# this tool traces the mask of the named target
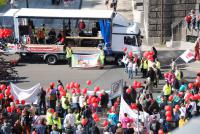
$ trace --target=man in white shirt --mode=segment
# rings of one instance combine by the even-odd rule
[[[76,119],[74,114],[73,114],[71,109],[69,109],[68,112],[69,113],[65,116],[63,124],[64,128],[65,128],[69,125],[71,125],[73,128],[75,125],[75,123]]]

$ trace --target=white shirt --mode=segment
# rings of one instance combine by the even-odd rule
[[[73,95],[72,98],[72,103],[78,103],[78,98],[80,98],[76,95]]]
[[[75,121],[76,119],[74,114],[69,113],[69,114],[66,115],[64,121],[64,125],[63,123],[64,127],[67,127],[67,124],[70,124],[71,126],[75,126]]]
[[[193,107],[190,109],[191,114],[194,115],[195,112],[197,111],[196,106],[196,102],[192,102],[189,104]]]
[[[85,100],[85,98],[82,94],[79,98],[79,106],[82,108],[84,105],[83,104]]]
[[[133,63],[131,62],[128,63],[128,68],[131,69],[133,68]]]
[[[135,64],[134,62],[132,66],[134,67],[132,67],[133,71],[136,71],[137,66],[136,62]]]
[[[184,107],[182,107],[178,110],[181,112],[180,116],[184,116],[185,118],[186,114],[186,108]]]

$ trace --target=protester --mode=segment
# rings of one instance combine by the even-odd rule
[[[41,114],[42,108],[43,106],[43,110],[44,112],[42,113],[46,114],[46,91],[42,88],[41,87],[40,91],[37,96],[38,96],[39,108],[39,114]]]
[[[197,62],[198,61],[200,60],[200,52],[199,51],[200,47],[199,42],[200,44],[200,39],[199,37],[195,43],[195,54],[194,58]]]

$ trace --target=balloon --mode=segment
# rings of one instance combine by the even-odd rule
[[[169,77],[169,73],[164,73],[164,77],[167,78]]]
[[[95,102],[98,102],[96,103],[100,102],[101,99],[98,97],[95,99]]]
[[[6,89],[6,85],[2,84],[0,87],[1,91],[2,90]]]
[[[166,111],[165,115],[170,117],[171,115],[172,117],[171,112],[171,111]]]
[[[127,90],[126,88],[126,93],[129,94],[131,93],[131,89],[129,87]]]
[[[133,87],[137,87],[137,83],[139,82],[135,81],[133,83]]]
[[[84,127],[87,123],[87,119],[82,119],[81,122],[81,123]]]
[[[131,52],[133,51],[129,52],[129,57],[133,57],[133,52]]]
[[[93,81],[89,80],[86,82],[88,86],[92,84],[92,82]]]
[[[17,112],[17,113],[21,114],[21,111],[18,107]]]
[[[4,96],[1,92],[0,95],[0,100],[2,100]]]
[[[149,55],[147,51],[143,53],[143,57],[145,58],[149,57],[147,56]]]
[[[178,95],[180,98],[183,97],[183,92],[179,92]]]
[[[175,105],[175,109],[179,110],[180,106],[179,105]]]
[[[93,105],[93,107],[97,108],[98,106],[99,105],[95,102],[91,105]]]
[[[55,112],[53,108],[51,108],[51,113],[54,113]]]
[[[171,116],[167,116],[166,119],[166,121],[170,122],[171,120],[172,122],[172,117]]]
[[[138,82],[136,86],[138,88],[140,88],[142,86],[141,82]]]
[[[15,96],[11,95],[8,97],[13,100],[11,101],[14,101],[14,97]]]
[[[69,91],[70,87],[70,84],[67,84],[66,86],[66,90],[67,88]]]
[[[87,88],[83,88],[82,90],[83,94],[87,94]]]
[[[97,119],[98,117],[97,113],[93,113],[92,116],[95,120],[96,117]]]
[[[96,97],[92,97],[91,100],[92,103],[95,103],[96,101]]]
[[[10,113],[11,111],[11,107],[7,107],[6,109],[8,110],[6,111]]]
[[[76,93],[80,94],[81,92],[81,90],[80,89],[76,89]]]
[[[70,88],[74,88],[74,82],[71,82],[70,84]]]
[[[104,127],[108,126],[109,122],[106,120],[105,119],[103,123],[103,127]]]
[[[152,59],[154,57],[152,55],[148,55],[147,59]]]
[[[153,53],[155,52],[151,51],[150,50],[149,55],[153,55],[152,56],[155,54]]]
[[[52,82],[51,81],[50,86],[54,87],[56,85],[54,84],[56,83]]]
[[[62,91],[60,91],[60,96],[66,96],[66,91],[64,90]]]
[[[75,92],[74,88],[71,92],[73,95]]]
[[[74,85],[75,88],[79,88],[80,87],[78,82],[75,82]]]
[[[11,90],[10,86],[7,86],[7,89],[10,90]]]
[[[19,100],[17,100],[19,99],[15,100],[15,104],[19,105],[17,104],[19,104]]]
[[[25,100],[21,100],[21,104],[24,105],[25,104]]]
[[[188,86],[189,89],[192,89],[193,87],[193,83],[189,83]]]
[[[126,46],[123,50],[125,53],[127,51],[127,47]]]
[[[158,132],[158,134],[164,134],[163,130],[161,128]]]
[[[100,90],[100,88],[101,87],[97,86],[94,88],[94,92],[96,92]]]
[[[171,106],[167,105],[169,106],[165,106],[165,110],[167,111],[171,111]]]
[[[64,90],[62,86],[60,85],[59,84],[58,89],[59,91],[63,91]]]
[[[99,122],[101,120],[99,118],[95,118],[94,120],[95,122]]]
[[[6,89],[5,92],[5,93],[8,97],[10,94],[10,90]]]
[[[15,106],[11,106],[11,112],[13,112],[15,108]]]
[[[174,100],[173,99],[173,95],[170,95],[168,99],[170,101]]]
[[[99,93],[99,94],[100,99],[103,95],[102,93]]]
[[[199,95],[197,94],[195,94],[194,97],[195,100],[198,100],[199,99]]]
[[[137,109],[137,107],[136,103],[131,103],[131,109]]]
[[[91,99],[87,99],[87,104],[91,104],[92,103]]]

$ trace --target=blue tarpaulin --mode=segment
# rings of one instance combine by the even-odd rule
[[[99,22],[101,33],[103,37],[105,45],[106,54],[110,54],[111,52],[111,44],[110,39],[111,41],[110,37],[111,38],[110,34],[111,30],[110,31],[111,25],[111,24],[110,20],[99,20]]]

